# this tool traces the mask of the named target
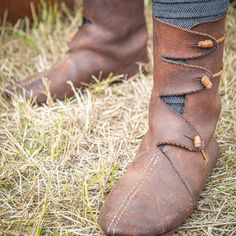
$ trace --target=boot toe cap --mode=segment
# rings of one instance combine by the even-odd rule
[[[45,88],[42,79],[44,75],[43,73],[39,73],[29,77],[17,83],[12,83],[5,87],[4,91],[3,92],[3,96],[10,100],[11,99],[13,98],[14,94],[20,95],[21,96],[28,100],[31,99],[35,102],[39,104],[40,104],[46,101]]]
[[[170,202],[170,207],[166,206],[158,209],[154,207],[150,208],[142,205],[144,201],[136,199],[131,206],[125,209],[125,211],[121,211],[121,214],[117,215],[118,209],[113,208],[107,211],[107,209],[102,209],[100,216],[100,224],[101,228],[106,235],[116,235],[129,236],[133,235],[144,236],[152,236],[163,235],[171,231],[176,229],[180,224],[184,222],[192,210],[192,203],[190,199],[189,202],[182,203],[181,211],[176,211],[172,206],[179,203]]]
[[[108,197],[101,210],[100,217],[100,225],[103,231],[107,235],[138,235],[143,236],[162,235],[173,230],[179,225],[184,222],[191,212],[193,208],[194,203],[192,198],[188,191],[179,178],[173,170],[168,161],[157,149],[153,152],[145,153],[136,159],[127,172],[120,180]]]

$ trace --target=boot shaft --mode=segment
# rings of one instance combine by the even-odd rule
[[[130,29],[134,30],[139,27],[145,25],[144,8],[144,0],[134,0],[130,1],[124,0],[87,0],[83,2],[83,15],[87,20],[102,26],[106,26],[106,28],[112,31],[118,31],[117,33],[123,34],[125,31],[129,31]]]
[[[118,70],[118,74],[123,74],[130,71],[130,61],[137,60],[137,62],[147,62],[146,43],[147,45],[147,31],[144,13],[144,4],[143,0],[135,0],[131,1],[121,0],[87,0],[83,2],[83,11],[84,23],[80,28],[70,43],[69,46],[70,51],[85,50],[92,50],[98,52],[102,55],[108,55],[113,60],[119,60],[122,65]],[[134,74],[132,72],[127,74]],[[127,66],[128,70],[125,70]]]
[[[213,88],[218,89],[219,76],[215,76],[222,70],[223,49],[224,45],[223,44],[225,36],[224,32],[225,16],[224,17],[214,21],[203,23],[193,26],[190,30],[186,29],[182,29],[162,22],[154,18],[154,30],[153,34],[154,42],[154,78],[155,90],[157,90],[160,96],[186,94],[199,91],[203,89],[207,89],[202,82],[202,76],[208,76],[212,83],[217,85]],[[173,84],[165,84],[171,80]],[[186,83],[182,83],[184,79]]]
[[[204,150],[213,137],[217,122],[219,118],[221,106],[218,91],[220,76],[222,72],[223,44],[225,36],[224,31],[225,17],[217,20],[197,25],[191,28],[191,30],[183,29],[164,23],[154,18],[154,84],[150,106],[149,119],[149,128],[150,136],[157,146],[168,144],[185,148],[190,151],[195,151]],[[167,96],[177,96],[179,95],[186,95],[184,113],[181,115],[172,110],[161,98]],[[200,137],[201,145],[197,147],[194,143],[195,137]]]

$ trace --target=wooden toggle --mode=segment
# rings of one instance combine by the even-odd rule
[[[199,41],[198,43],[198,47],[203,48],[212,48],[214,45],[212,40],[202,40],[204,41]]]
[[[202,143],[201,138],[198,134],[197,136],[195,136],[194,140],[194,144],[195,148],[199,149],[200,148],[202,147]]]
[[[209,39],[201,41],[198,42],[198,47],[207,49],[208,48],[212,48],[214,45],[213,41]],[[224,42],[224,41],[226,37],[226,33],[225,32],[224,36],[223,36],[215,41],[218,43],[220,43]]]
[[[200,136],[198,135],[196,136],[195,136],[194,140],[194,144],[195,148],[200,149],[202,146],[202,141]],[[201,153],[204,159],[204,160],[208,162],[208,158],[209,159],[205,151],[204,150],[200,150]]]
[[[206,89],[211,89],[212,87],[212,83],[208,76],[207,77],[206,75],[202,77],[201,80],[202,83]]]
[[[211,89],[213,85],[210,79],[207,75],[206,75],[202,77],[201,80],[201,81],[203,85],[206,89]],[[223,69],[218,72],[212,75],[213,78],[215,78],[222,75],[223,71]]]

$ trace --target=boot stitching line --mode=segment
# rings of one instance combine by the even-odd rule
[[[115,232],[116,227],[120,220],[122,216],[130,204],[132,200],[136,195],[142,187],[147,180],[147,179],[153,170],[157,163],[158,158],[159,160],[159,155],[158,155],[150,169],[149,169],[147,173],[144,177],[144,178],[136,190],[133,194],[128,200],[126,205],[120,213],[114,225],[113,234],[114,236]]]
[[[115,227],[112,234],[114,235],[115,229],[120,219],[124,212],[124,208],[123,210],[121,209],[125,206],[125,210],[127,208],[129,204],[131,199],[136,195],[137,191],[137,189],[140,189],[140,186],[144,184],[143,183],[142,179],[144,176],[146,181],[146,179],[152,170],[155,165],[157,161],[160,157],[158,154],[154,154],[150,161],[149,162],[146,166],[143,172],[145,174],[141,176],[140,177],[126,196],[123,200],[122,203],[114,216],[108,228],[108,234],[110,231],[110,229],[113,223],[115,222]],[[156,159],[150,169],[150,166],[153,161],[155,157]],[[125,205],[127,203],[126,207]],[[145,173],[148,172],[147,174]]]

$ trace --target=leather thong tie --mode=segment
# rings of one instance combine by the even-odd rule
[[[169,96],[188,95],[198,93],[204,90],[215,90],[217,86],[213,86],[219,78],[223,72],[222,65],[215,65],[213,69],[210,60],[217,54],[221,54],[225,35],[212,35],[204,32],[204,24],[198,25],[194,27],[190,30],[186,29],[181,29],[154,19],[154,41],[156,41],[154,47],[155,59],[154,63],[156,66],[154,77],[153,104],[150,110],[150,123],[152,123],[152,117],[157,116],[156,121],[155,128],[158,132],[156,143],[157,146],[166,145],[174,145],[195,152],[200,152],[205,160],[209,160],[204,150],[208,140],[204,140],[204,135],[189,121],[185,115],[181,115],[172,109],[161,99],[155,99],[158,97]],[[217,23],[220,21],[224,22],[224,18],[220,18]],[[174,36],[172,33],[174,28]],[[212,22],[213,26],[214,29],[214,22]]]

